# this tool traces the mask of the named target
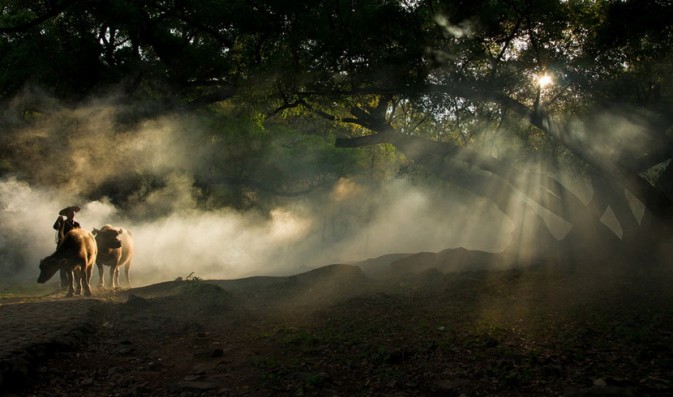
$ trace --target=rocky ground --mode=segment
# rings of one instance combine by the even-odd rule
[[[0,357],[3,390],[6,396],[468,396],[488,395],[509,396],[535,395],[546,396],[665,396],[673,394],[673,315],[669,271],[664,267],[638,268],[627,266],[573,267],[556,264],[536,264],[517,269],[450,272],[440,266],[413,266],[391,257],[384,261],[350,265],[333,265],[290,277],[263,277],[226,281],[191,279],[167,282],[123,291],[96,291],[94,298],[62,298],[62,292],[40,297],[16,297],[0,299],[3,353]],[[396,262],[396,271],[385,271]]]

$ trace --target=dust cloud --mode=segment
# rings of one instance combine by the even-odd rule
[[[211,202],[199,186],[208,185],[226,186],[230,170],[241,166],[222,153],[235,153],[237,149],[224,146],[213,134],[213,127],[193,115],[176,114],[121,123],[122,115],[130,109],[121,98],[97,99],[86,106],[68,107],[32,92],[14,101],[0,121],[4,159],[11,159],[12,165],[0,162],[0,273],[3,284],[35,280],[37,276],[39,260],[55,251],[55,231],[51,228],[61,207],[77,204],[83,208],[76,218],[87,231],[109,224],[132,231],[136,251],[131,274],[135,285],[141,285],[191,276],[207,279],[231,279],[259,275],[288,275],[335,263],[350,263],[393,253],[435,252],[456,247],[494,252],[503,251],[511,241],[516,222],[535,222],[542,218],[558,240],[568,232],[568,225],[521,199],[511,203],[521,207],[519,220],[506,216],[491,202],[444,183],[420,183],[392,176],[385,184],[372,184],[356,175],[341,178],[324,188],[299,196],[278,198],[264,203],[264,210],[241,210]],[[39,107],[41,112],[27,111]],[[41,106],[31,106],[37,100]]]
[[[39,260],[55,251],[55,231],[52,226],[61,208],[75,204],[83,208],[75,218],[87,231],[109,224],[131,230],[136,248],[131,274],[135,285],[142,285],[191,275],[206,279],[231,279],[257,275],[287,275],[330,264],[357,261],[392,253],[434,251],[455,247],[499,251],[507,245],[512,228],[507,219],[490,203],[448,188],[437,190],[394,177],[382,187],[364,183],[356,177],[339,179],[329,187],[303,196],[280,199],[262,211],[245,211],[209,204],[195,180],[218,181],[222,167],[213,167],[222,148],[213,144],[213,138],[198,118],[174,115],[122,125],[118,121],[123,105],[116,99],[94,101],[87,106],[72,108],[42,100],[42,112],[28,113],[27,98],[18,98],[1,121],[7,132],[2,139],[6,148],[5,157],[15,161],[0,180],[0,274],[4,284],[33,281],[37,277]],[[115,180],[114,189],[105,184]]]
[[[353,184],[344,180],[334,188],[330,212],[316,213],[315,208],[305,204],[275,208],[267,215],[224,209],[205,211],[194,208],[177,210],[165,216],[149,220],[130,219],[105,199],[83,203],[58,192],[33,187],[14,178],[0,180],[0,220],[4,227],[0,235],[0,261],[4,281],[36,279],[39,260],[55,251],[55,231],[51,228],[60,208],[79,202],[83,209],[75,218],[88,231],[108,223],[131,231],[136,247],[131,280],[140,285],[169,280],[190,275],[206,279],[231,279],[257,275],[287,275],[329,264],[360,260],[395,252],[437,251],[451,247],[464,246],[477,249],[504,248],[508,235],[498,230],[507,227],[505,220],[501,218],[502,225],[477,230],[460,221],[462,212],[467,210],[484,217],[496,217],[498,213],[485,204],[479,209],[468,209],[468,203],[440,208],[431,203],[432,197],[412,188],[405,182],[396,182],[387,195],[376,196],[385,203],[370,211],[370,218],[357,223],[347,214],[356,203],[338,199],[342,184]],[[346,218],[349,224],[339,224]]]

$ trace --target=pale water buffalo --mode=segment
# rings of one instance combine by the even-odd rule
[[[110,287],[114,289],[121,288],[119,281],[119,269],[123,267],[129,288],[132,288],[129,274],[133,252],[133,240],[130,231],[109,225],[104,225],[102,228],[93,230],[98,247],[97,265],[99,274],[99,279],[98,288],[104,288],[105,284],[104,279],[104,271],[103,266],[110,266]]]
[[[82,229],[73,229],[65,235],[63,240],[57,248],[55,253],[41,260],[40,265],[40,274],[38,278],[38,283],[44,283],[50,279],[55,273],[61,269],[65,271],[69,282],[68,291],[66,296],[70,297],[75,293],[78,295],[82,293],[82,287],[86,296],[91,296],[90,282],[93,266],[96,261],[98,251],[96,241],[91,233]],[[74,284],[77,284],[76,292]]]

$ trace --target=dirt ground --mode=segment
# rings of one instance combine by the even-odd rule
[[[69,343],[50,344],[26,368],[23,383],[20,376],[5,383],[7,396],[478,396],[483,395],[524,396],[662,396],[673,395],[673,311],[668,270],[663,268],[584,268],[539,264],[517,269],[446,272],[427,265],[386,274],[389,264],[333,265],[290,277],[260,277],[238,280],[178,280],[122,291],[96,291],[93,298],[69,298],[67,305],[86,301],[84,327],[78,327],[57,338],[71,338]],[[36,305],[45,301],[64,301],[61,292],[38,299],[0,301],[0,305]]]

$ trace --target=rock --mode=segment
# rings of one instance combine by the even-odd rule
[[[185,380],[178,384],[178,388],[183,391],[189,392],[200,393],[206,392],[215,388],[216,388],[216,384],[211,382],[203,381],[189,381]]]
[[[434,388],[438,393],[440,395],[444,395],[448,396],[457,395],[459,391],[459,389],[465,385],[466,381],[459,379],[444,379],[446,380],[441,380],[435,383]]]
[[[386,359],[386,363],[391,364],[399,364],[403,362],[407,357],[407,355],[403,350],[399,349],[393,349],[388,352],[387,355]]]
[[[147,368],[152,371],[156,371],[161,369],[162,367],[163,369],[163,365],[161,362],[157,361],[153,361],[147,364]]]
[[[94,379],[92,378],[85,378],[81,381],[80,385],[83,386],[92,386],[94,383]]]
[[[598,387],[602,387],[607,386],[607,384],[606,380],[602,378],[598,378],[593,381],[593,385]]]
[[[126,304],[131,307],[136,308],[145,308],[150,306],[150,303],[145,299],[134,294],[129,294],[128,297]]]

